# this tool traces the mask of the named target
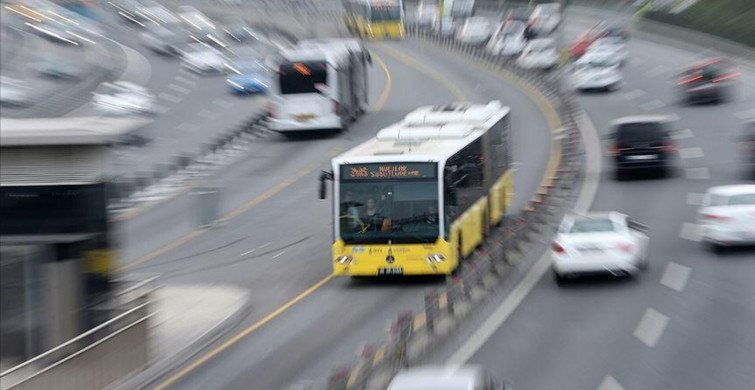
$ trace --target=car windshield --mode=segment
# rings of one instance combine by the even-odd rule
[[[641,123],[628,123],[620,125],[618,129],[618,137],[617,141],[621,144],[628,143],[661,141],[664,137],[664,127],[661,123],[653,122],[643,122]]]
[[[728,197],[728,201],[724,204],[733,206],[736,205],[755,205],[755,193],[747,193],[735,195]]]
[[[609,219],[605,218],[596,219],[592,218],[585,218],[581,219],[575,220],[573,224],[569,230],[569,233],[573,234],[577,233],[590,233],[611,232],[615,230],[613,222]]]
[[[431,163],[410,163],[408,164],[365,164],[371,167],[343,166],[338,200],[340,235],[346,244],[367,243],[426,243],[435,242],[440,235],[438,183],[436,177],[437,164]],[[367,176],[355,180],[347,179],[348,172],[364,172]],[[395,178],[370,178],[376,174],[386,173]],[[416,174],[410,177],[401,175],[409,173]]]
[[[371,21],[375,22],[378,21],[396,21],[400,20],[401,16],[401,10],[399,6],[376,6],[371,9]]]

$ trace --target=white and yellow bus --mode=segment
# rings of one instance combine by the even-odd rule
[[[344,21],[349,32],[364,39],[383,39],[387,38],[398,39],[403,38],[405,34],[403,2],[400,0],[347,0],[344,4],[345,10],[344,17]]]
[[[486,105],[458,104],[422,107],[407,115],[403,121],[383,129],[373,138],[333,159],[331,172],[323,172],[320,184],[320,197],[325,198],[327,180],[333,180],[334,238],[332,258],[335,274],[356,276],[450,274],[483,240],[492,227],[500,222],[509,204],[512,191],[510,109],[496,100]]]

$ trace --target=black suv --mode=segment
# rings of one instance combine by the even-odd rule
[[[681,72],[678,77],[677,83],[677,87],[679,91],[680,99],[683,104],[690,103],[694,103],[713,102],[718,103],[726,101],[731,94],[730,90],[734,84],[734,80],[739,74],[728,61],[720,59],[713,59],[690,67]]]
[[[614,159],[617,179],[622,179],[625,175],[642,170],[653,170],[664,174],[668,174],[673,165],[676,154],[676,148],[671,136],[670,126],[672,119],[664,116],[635,116],[617,119],[612,124],[613,130],[607,135],[610,140],[609,153]]]

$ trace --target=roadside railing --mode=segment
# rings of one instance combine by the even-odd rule
[[[398,370],[420,363],[447,341],[453,330],[465,316],[505,279],[511,269],[527,263],[546,250],[553,228],[562,218],[568,205],[573,201],[575,185],[580,179],[583,167],[582,139],[579,124],[580,109],[572,90],[563,85],[560,71],[545,72],[521,68],[511,59],[491,54],[483,48],[459,43],[451,37],[443,37],[427,31],[409,30],[408,37],[459,55],[502,74],[524,88],[529,88],[555,110],[560,125],[553,135],[552,152],[557,156],[552,177],[547,177],[524,209],[505,217],[500,226],[494,228],[480,249],[464,261],[462,270],[448,279],[443,288],[425,291],[423,309],[419,312],[401,312],[392,323],[382,343],[362,345],[351,363],[335,367],[328,378],[327,390],[384,389]]]

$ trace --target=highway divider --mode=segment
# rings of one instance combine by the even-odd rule
[[[563,86],[560,71],[547,72],[523,69],[511,59],[494,55],[477,46],[462,44],[449,37],[443,37],[423,30],[411,30],[407,32],[408,39],[415,39],[426,45],[432,45],[461,56],[491,70],[528,91],[557,115],[558,128],[553,132],[551,164],[537,192],[524,209],[505,217],[501,225],[493,230],[479,250],[463,262],[462,270],[448,278],[445,287],[426,291],[424,297],[424,306],[420,312],[401,312],[389,326],[382,342],[362,344],[351,362],[334,368],[327,379],[327,390],[385,389],[392,377],[402,368],[422,364],[452,338],[453,332],[476,306],[493,295],[514,268],[519,268],[533,262],[547,248],[553,231],[574,199],[576,185],[581,179],[584,163],[579,117],[581,112],[572,89]]]

